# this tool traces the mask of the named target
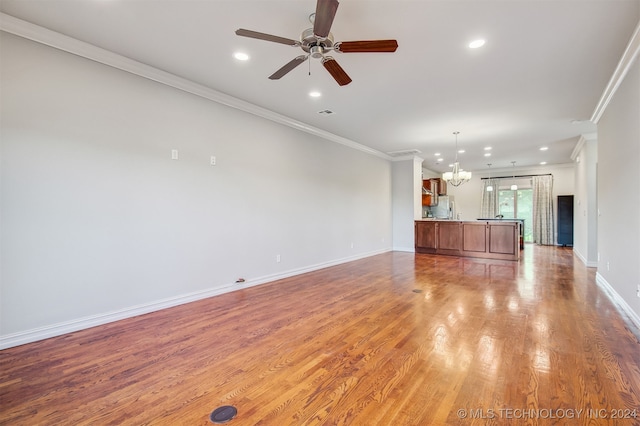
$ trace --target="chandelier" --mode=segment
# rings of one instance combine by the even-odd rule
[[[442,179],[447,182],[447,183],[456,187],[470,180],[472,174],[459,168],[459,163],[457,158],[458,152],[458,143],[457,139],[459,131],[452,132],[455,136],[456,152],[455,157],[455,161],[452,167],[452,171],[446,172],[442,175]]]

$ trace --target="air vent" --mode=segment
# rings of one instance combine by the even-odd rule
[[[417,149],[409,149],[405,150],[401,150],[397,151],[387,152],[388,155],[392,157],[397,157],[414,155],[422,153],[421,152],[421,151]]]
[[[329,115],[334,114],[334,112],[330,110],[326,109],[324,110],[318,111],[319,114],[324,115]]]

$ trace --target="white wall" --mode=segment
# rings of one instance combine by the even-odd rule
[[[637,287],[640,283],[640,109],[640,61],[636,58],[635,62],[618,88],[598,124],[598,233],[598,250],[600,255],[597,277],[606,282],[640,318],[640,298],[636,296]]]
[[[582,138],[575,152],[575,186],[574,209],[574,243],[573,247],[574,253],[585,265],[592,267],[597,266],[597,139],[594,137]]]
[[[1,99],[0,316],[0,346],[9,346],[238,288],[234,281],[242,276],[248,285],[389,250],[391,245],[391,164],[385,160],[164,85],[2,32],[1,67],[2,95]],[[179,149],[179,160],[170,160],[171,149]],[[217,166],[209,165],[211,155],[217,156]]]
[[[422,159],[416,158],[397,161],[393,161],[392,166],[393,219],[393,250],[400,251],[415,252],[414,224],[414,220],[420,218],[422,213],[421,198],[421,189],[422,185],[421,174],[421,169]]]

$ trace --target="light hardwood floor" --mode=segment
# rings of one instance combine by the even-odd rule
[[[640,425],[640,341],[594,281],[595,270],[584,267],[567,248],[527,246],[519,262],[475,259],[392,252],[51,339],[0,351],[0,423],[8,425],[144,425],[207,425],[211,411],[220,405],[234,405],[239,413],[228,425],[482,425],[493,424]]]

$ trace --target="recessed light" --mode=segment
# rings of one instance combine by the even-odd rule
[[[492,149],[492,147],[488,146],[489,147],[485,147],[484,150],[487,151],[488,151]]]
[[[540,148],[540,151],[544,151],[548,150],[548,147],[544,146]]]
[[[245,53],[241,52],[237,52],[233,55],[235,59],[242,61],[246,61],[249,59],[249,55]]]
[[[442,155],[440,154],[442,153],[436,153],[433,155],[438,156]]]
[[[538,164],[542,165],[546,165],[548,163],[545,161],[543,161]]]
[[[309,96],[312,97],[320,97],[321,95],[322,94],[318,91],[311,91],[310,93],[309,91]]]
[[[463,149],[461,149],[457,151],[459,152],[457,153],[463,153],[467,152]]]
[[[455,165],[452,163],[448,165],[448,167],[452,167]]]
[[[473,49],[481,47],[485,44],[485,40],[483,39],[479,39],[475,40],[470,43],[469,43],[468,47]]]
[[[438,162],[442,162],[443,161],[443,157],[442,159],[441,157],[436,160]]]
[[[491,155],[491,153],[485,153],[484,156],[486,157],[490,157]]]

